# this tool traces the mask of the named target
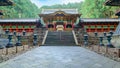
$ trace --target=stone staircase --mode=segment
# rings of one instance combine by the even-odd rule
[[[49,45],[50,47],[50,45],[63,46],[61,45],[66,46],[70,46],[75,45],[75,42],[72,31],[49,31],[46,39],[45,45]]]
[[[116,29],[114,34],[120,35],[120,23],[119,23]]]
[[[74,29],[78,42],[79,45],[83,45],[84,43],[84,31],[81,27],[81,29]]]
[[[41,45],[42,45],[42,42],[44,38],[46,31],[46,29],[44,28],[35,28],[34,30],[34,34],[37,34],[38,35],[37,39],[38,37],[38,44]]]
[[[88,44],[90,45],[95,44],[93,45],[98,44],[99,44],[99,37],[95,37],[90,35],[91,34],[86,33],[86,31],[82,28],[78,28],[80,29],[74,29],[78,42],[78,45],[84,45],[84,34],[87,34],[88,36]]]
[[[112,37],[111,43],[112,43],[114,47],[119,48],[120,48],[120,23],[119,23],[115,31],[113,36]]]

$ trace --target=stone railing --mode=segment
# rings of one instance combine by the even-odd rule
[[[74,30],[72,31],[73,35],[76,45],[79,45],[78,42],[77,38],[75,34],[75,31]]]
[[[47,30],[46,28],[35,28],[34,33],[38,35],[38,45],[42,45],[43,43],[44,38]]]
[[[78,29],[74,29],[74,31],[78,44],[79,45],[83,45],[84,40],[83,42],[83,40],[84,36],[83,38],[84,33],[82,28]]]
[[[48,29],[45,33],[42,43],[42,45],[44,45],[48,34]]]

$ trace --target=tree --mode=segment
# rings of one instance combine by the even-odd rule
[[[105,1],[106,0],[90,0],[92,1],[88,0],[85,0],[82,5],[81,11],[82,13],[82,17],[87,18],[109,18],[113,16],[114,16],[115,10],[117,8],[113,7],[106,6],[104,5]]]
[[[0,6],[0,10],[3,10],[4,12],[4,18],[37,18],[39,13],[39,8],[34,4],[30,2],[32,1],[28,0],[13,0],[15,4],[15,6],[9,6],[3,7],[5,6],[1,7]]]

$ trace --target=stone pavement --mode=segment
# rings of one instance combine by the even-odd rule
[[[42,46],[40,47],[35,49],[31,51],[27,51],[29,52],[23,54],[19,56],[14,58],[14,59],[9,60],[6,62],[0,64],[0,68],[120,68],[120,62],[117,62],[110,59],[97,54],[93,52],[77,46]]]

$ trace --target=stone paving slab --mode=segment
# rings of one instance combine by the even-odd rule
[[[19,56],[6,62],[0,64],[0,68],[120,68],[120,62],[117,62],[110,59],[97,54],[93,52],[77,46],[42,46],[40,47],[35,49]]]

